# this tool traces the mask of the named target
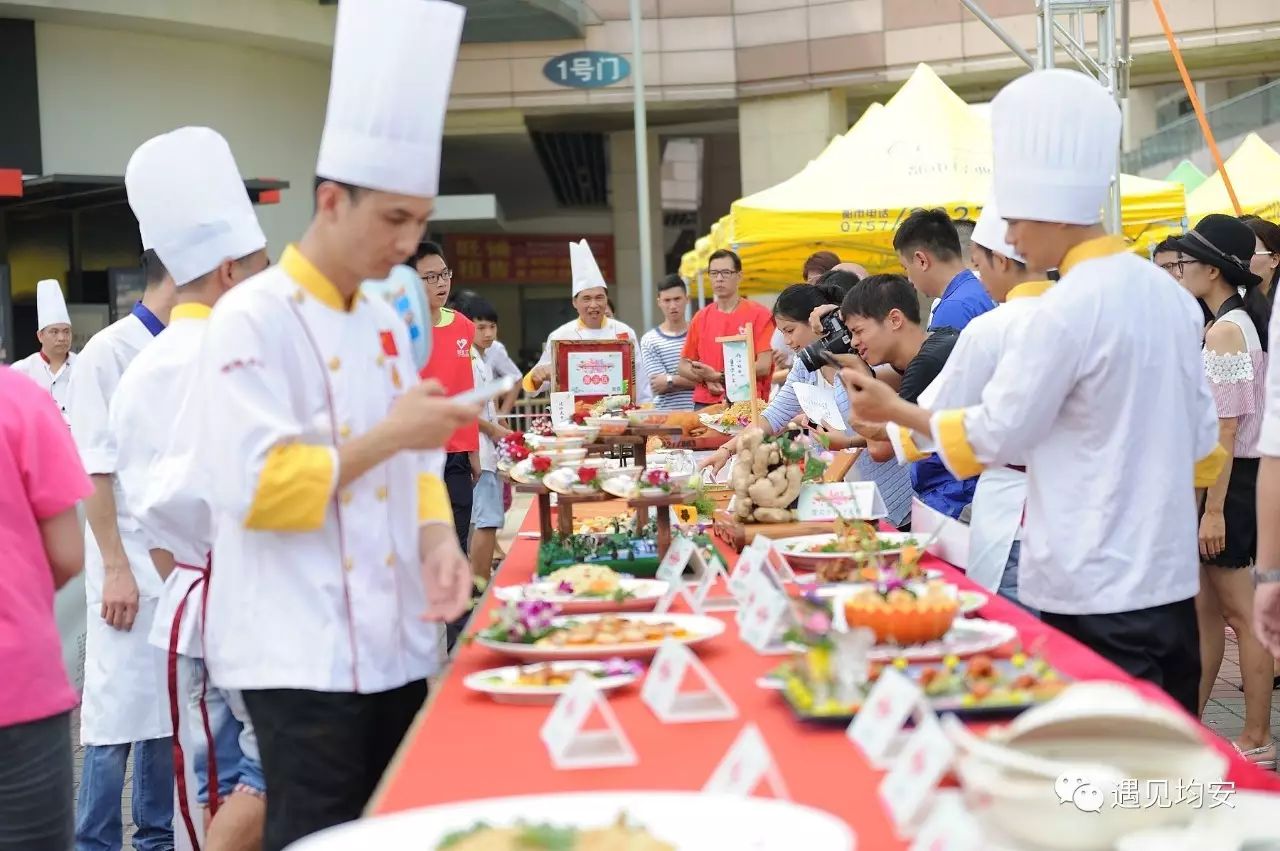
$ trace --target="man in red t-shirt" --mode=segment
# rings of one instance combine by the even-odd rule
[[[693,398],[696,407],[703,407],[724,401],[723,348],[716,338],[742,334],[747,324],[751,323],[756,357],[757,394],[760,399],[768,399],[772,361],[771,340],[775,326],[771,311],[739,294],[742,271],[741,259],[732,250],[722,249],[711,254],[708,266],[715,301],[699,310],[690,324],[679,367],[679,374],[695,383]]]
[[[452,271],[448,268],[439,245],[428,241],[421,245],[410,262],[423,281],[430,315],[432,342],[430,356],[420,374],[423,379],[430,378],[442,384],[447,395],[454,395],[475,388],[470,356],[475,334],[474,324],[463,315],[444,307],[451,290]],[[453,507],[455,527],[463,552],[467,551],[474,485],[480,471],[478,424],[474,422],[455,431],[446,444],[447,456],[443,478]]]

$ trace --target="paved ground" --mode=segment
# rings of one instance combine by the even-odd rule
[[[1241,734],[1244,722],[1244,704],[1238,660],[1238,644],[1233,633],[1228,629],[1224,662],[1203,719],[1206,726],[1229,740]],[[516,495],[517,502],[508,514],[508,524],[498,538],[504,550],[508,549],[518,529],[519,518],[524,518],[524,510],[531,498],[525,495]],[[133,826],[130,814],[130,797],[132,766],[131,761],[122,808],[127,838],[132,836]],[[78,787],[83,752],[78,741],[78,713],[73,713],[73,735],[75,743],[75,778]],[[1273,696],[1271,719],[1273,737],[1280,733],[1280,706]],[[125,849],[132,849],[131,843],[126,842]]]

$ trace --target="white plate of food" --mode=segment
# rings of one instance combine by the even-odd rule
[[[596,439],[599,433],[599,429],[591,426],[567,423],[554,426],[553,430],[556,436],[564,439],[581,440],[583,444],[590,443]]]
[[[622,575],[604,565],[578,564],[556,570],[543,579],[521,585],[500,586],[495,588],[495,595],[501,602],[512,602],[520,600],[542,600],[556,604],[562,614],[580,614],[619,611],[649,611],[668,590],[668,582],[655,579],[640,579]]]
[[[615,690],[634,683],[644,670],[638,662],[618,659],[606,661],[569,660],[502,667],[475,672],[464,678],[463,684],[466,688],[489,695],[495,702],[516,705],[545,705],[553,703],[562,694],[579,670],[591,677],[596,688],[603,692]]]
[[[1017,638],[1018,634],[1016,628],[1007,623],[976,618],[956,618],[951,628],[941,639],[924,643],[903,646],[892,644],[876,644],[867,655],[871,661],[891,662],[899,657],[909,662],[938,660],[950,655],[962,658],[992,651]]]
[[[456,802],[352,822],[317,833],[290,846],[290,851],[349,851],[354,848],[384,851],[489,851],[520,848],[606,849],[625,848],[629,851],[775,851],[802,848],[806,851],[854,851],[856,837],[844,821],[822,810],[778,799],[682,791],[614,791],[534,795]],[[555,833],[561,844],[547,844],[548,833]]]
[[[502,623],[495,623],[476,634],[475,643],[494,651],[527,662],[571,659],[648,658],[654,655],[667,636],[689,646],[700,644],[721,634],[725,628],[724,622],[714,617],[700,615],[668,614],[598,614],[550,617],[546,626],[533,633],[538,638],[528,642],[511,639],[511,632]]]
[[[651,499],[669,496],[686,496],[691,499],[697,495],[688,486],[689,476],[671,476],[663,471],[646,471],[641,475],[618,475],[615,470],[601,481],[601,489],[614,496],[624,499],[646,498]],[[662,473],[662,484],[654,483],[654,479],[649,477],[650,472]]]
[[[629,421],[625,415],[619,416],[585,416],[586,425],[597,429],[600,435],[616,435],[623,434],[629,425]]]

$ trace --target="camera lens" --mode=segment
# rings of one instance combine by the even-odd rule
[[[807,346],[798,353],[804,367],[813,373],[826,364],[821,355],[825,351],[834,354],[847,354],[853,351],[851,333],[839,319],[837,312],[833,311],[824,315],[821,320],[824,331],[823,337]]]

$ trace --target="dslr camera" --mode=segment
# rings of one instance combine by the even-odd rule
[[[839,310],[833,310],[823,315],[820,320],[823,330],[822,337],[799,351],[799,357],[806,369],[815,372],[827,363],[822,356],[823,352],[834,354],[847,354],[853,352],[852,334],[842,322]]]

